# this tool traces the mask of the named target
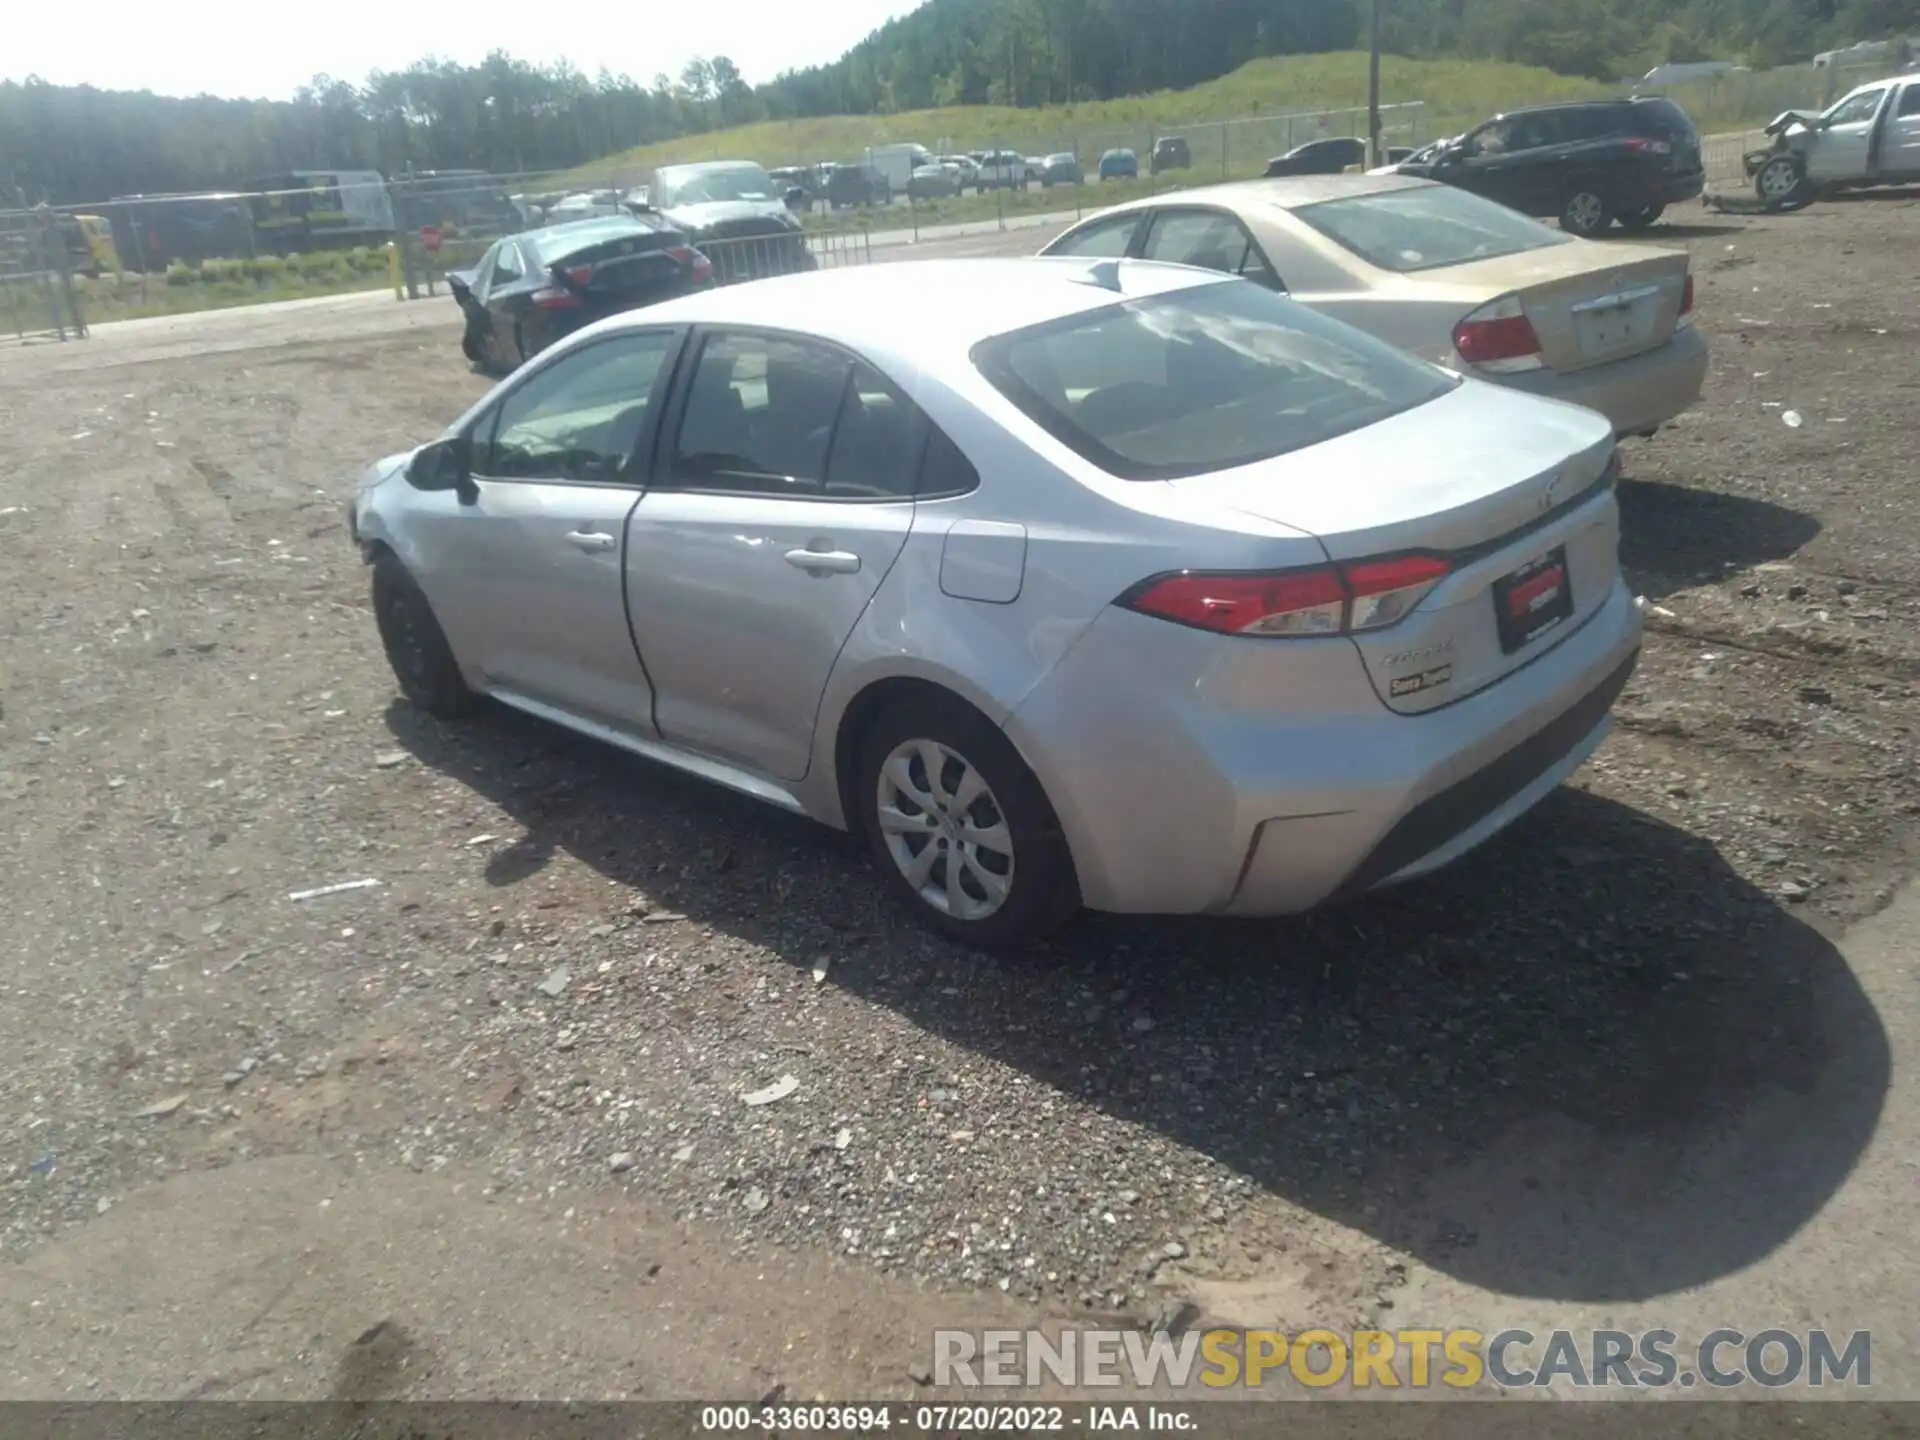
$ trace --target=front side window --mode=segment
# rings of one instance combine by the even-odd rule
[[[1879,110],[1885,91],[1876,89],[1841,100],[1825,117],[1828,126],[1862,123],[1872,120]]]
[[[1454,186],[1426,184],[1298,206],[1292,212],[1295,218],[1376,268],[1404,275],[1570,243],[1572,237],[1495,202]]]
[[[793,496],[818,496],[824,492],[829,449],[854,365],[850,357],[825,345],[776,336],[720,333],[705,342],[692,376],[673,456],[673,481],[687,487]]]
[[[1227,469],[1298,450],[1383,420],[1448,393],[1462,382],[1377,340],[1254,285],[1210,283],[1163,295],[1130,300],[992,338],[975,347],[972,358],[991,383],[1028,416],[1079,455],[1122,479],[1161,480]]]
[[[489,442],[476,448],[475,467],[480,475],[503,480],[547,480],[584,483],[638,483],[631,466],[662,371],[678,342],[675,333],[663,331],[613,337],[578,349],[536,371],[501,400]]]

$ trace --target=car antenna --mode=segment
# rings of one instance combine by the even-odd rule
[[[1090,283],[1116,293],[1122,293],[1122,286],[1120,280],[1120,261],[1116,259],[1101,260],[1090,267],[1083,283]]]

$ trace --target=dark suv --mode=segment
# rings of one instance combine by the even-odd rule
[[[1535,217],[1556,217],[1564,230],[1583,237],[1598,234],[1616,220],[1628,230],[1642,230],[1657,221],[1667,205],[1697,198],[1705,188],[1700,135],[1680,105],[1661,97],[1636,98],[1551,105],[1506,112],[1400,168],[1403,173],[1425,176],[1478,193]]]

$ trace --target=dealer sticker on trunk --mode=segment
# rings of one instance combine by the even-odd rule
[[[1398,698],[1446,683],[1451,679],[1453,668],[1451,664],[1445,664],[1414,674],[1389,679],[1389,698]]]

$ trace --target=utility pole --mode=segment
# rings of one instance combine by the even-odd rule
[[[1380,46],[1381,0],[1371,0],[1370,43],[1368,90],[1368,164],[1371,169],[1383,164],[1380,141],[1381,130],[1380,111]]]

